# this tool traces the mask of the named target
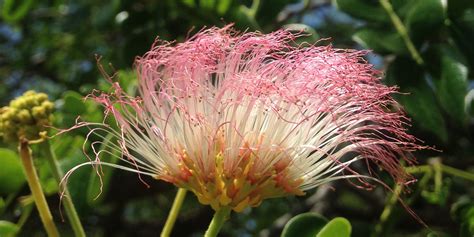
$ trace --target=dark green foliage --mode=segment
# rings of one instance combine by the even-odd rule
[[[413,42],[414,48],[421,56],[422,61],[418,62],[407,48],[406,43],[403,39],[402,32],[394,25],[393,21],[382,18],[369,18],[362,16],[368,12],[354,7],[348,10],[349,6],[367,5],[371,1],[369,10],[385,13],[388,17],[387,12],[378,1],[346,0],[337,0],[340,9],[366,22],[365,26],[360,28],[353,36],[354,40],[367,49],[372,49],[375,53],[396,56],[388,64],[386,79],[391,84],[400,86],[402,92],[410,93],[409,97],[402,95],[398,97],[408,113],[415,121],[415,128],[419,128],[436,134],[437,138],[445,143],[455,143],[455,140],[468,136],[464,132],[470,126],[468,121],[466,103],[470,82],[472,85],[472,58],[474,54],[471,43],[474,38],[471,15],[473,11],[472,4],[466,4],[464,9],[461,9],[459,1],[424,0],[404,1],[391,1],[394,12],[401,22],[406,31],[408,39]]]
[[[455,220],[461,225],[455,230],[447,231],[429,224],[433,229],[428,236],[472,236],[472,229],[468,201],[464,200],[464,204],[453,204],[454,200],[468,193],[473,194],[472,182],[448,178],[437,167],[436,162],[452,165],[462,169],[470,169],[472,174],[474,117],[471,112],[474,92],[473,84],[474,66],[473,62],[474,22],[474,2],[453,0],[415,0],[411,1],[399,0],[387,1],[394,11],[391,19],[381,17],[381,11],[389,16],[390,9],[383,8],[382,0],[375,1],[351,0],[337,0],[339,9],[364,22],[353,35],[353,39],[362,46],[386,57],[384,80],[388,84],[398,86],[403,94],[395,96],[415,123],[411,130],[429,145],[433,145],[443,150],[433,164],[433,169],[426,171],[419,182],[419,188],[406,202],[416,202],[419,208],[417,214],[420,214],[423,220],[431,219],[437,216],[445,223]],[[394,232],[397,221],[403,222],[398,211],[394,211],[384,224],[379,224],[386,234]],[[423,203],[429,203],[440,209],[429,211],[423,216]],[[439,217],[440,212],[446,213],[451,205],[453,210],[453,219]],[[429,233],[421,231],[414,236],[424,236]],[[409,42],[415,47],[408,51]],[[367,16],[369,12],[374,12],[373,16]],[[365,9],[358,7],[369,4]],[[398,25],[396,17],[403,26]],[[421,55],[418,60],[416,54]],[[422,197],[421,202],[418,196]]]
[[[392,30],[381,29],[373,28],[365,27],[367,28],[362,28],[356,32],[353,36],[354,41],[369,49],[371,49],[381,54],[386,54],[395,52],[401,54],[407,54],[408,52],[404,43],[402,39],[399,34]]]

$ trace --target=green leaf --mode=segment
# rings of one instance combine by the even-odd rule
[[[21,163],[17,153],[11,150],[3,148],[0,148],[0,194],[7,194],[12,193],[18,191],[22,187],[25,182],[25,178],[23,172]]]
[[[193,0],[182,0],[181,2],[186,5],[190,7],[195,7],[195,1]]]
[[[220,15],[224,15],[230,8],[232,4],[232,1],[230,0],[220,0],[219,2],[218,0],[217,11]]]
[[[42,189],[46,196],[54,195],[58,195],[59,188],[58,184],[56,180],[52,175],[52,172],[50,166],[46,160],[44,159],[34,159],[35,167],[37,171]]]
[[[369,22],[390,22],[390,19],[385,11],[377,1],[373,1],[376,3],[371,4],[367,1],[361,0],[333,0],[334,5],[339,9],[352,16],[358,18],[365,20]]]
[[[18,231],[19,231],[19,227],[15,224],[7,221],[1,220],[0,221],[0,236],[5,237],[11,237],[15,236]]]
[[[62,103],[59,102],[60,113],[56,113],[55,117],[59,118],[63,126],[72,126],[75,122],[78,116],[81,116],[82,119],[89,122],[102,122],[103,115],[102,111],[94,101],[90,100],[84,100],[84,97],[80,94],[74,91],[66,91],[63,95]],[[127,89],[135,88],[133,83],[128,79],[131,77],[131,73],[120,73],[120,75],[124,75],[123,80],[127,82]]]
[[[446,8],[445,1],[441,0],[417,0],[415,4],[410,9],[405,20],[405,24],[409,33],[415,40],[415,41],[424,38],[428,35],[430,35],[438,30],[443,24],[446,17]]]
[[[452,18],[449,27],[452,36],[455,41],[458,48],[462,50],[463,55],[468,59],[469,64],[471,68],[474,68],[474,44],[471,43],[474,41],[474,9],[469,9],[464,11],[462,15],[457,15]]]
[[[439,80],[435,80],[438,98],[442,107],[453,119],[462,124],[464,121],[466,116],[465,105],[465,98],[467,94],[468,80],[468,67],[462,62],[464,61],[450,53],[448,48],[442,48],[441,57],[441,74]]]
[[[390,84],[399,85],[401,93],[408,93],[397,97],[399,102],[403,105],[405,110],[414,121],[416,125],[423,129],[431,132],[437,135],[437,137],[443,141],[447,141],[447,131],[444,118],[439,107],[433,89],[426,83],[426,72],[409,58],[403,57],[397,57],[389,66],[386,73],[386,79]]]
[[[204,9],[209,10],[213,10],[216,4],[216,0],[201,0],[199,1],[200,7],[202,7]]]
[[[34,2],[33,0],[24,0],[19,2],[18,0],[5,0],[3,3],[2,16],[6,21],[11,22],[15,22],[20,20],[28,13]]]
[[[87,198],[87,193],[88,185],[90,181],[90,172],[94,172],[90,165],[86,165],[74,171],[71,176],[69,176],[67,180],[67,184],[71,197],[80,216],[88,207]],[[78,165],[87,162],[87,158],[83,155],[79,155],[76,157],[68,157],[68,159],[63,159],[59,161],[62,171],[66,172]]]
[[[408,14],[415,5],[418,4],[418,0],[390,0],[390,2],[395,12],[399,17],[401,19],[405,19]],[[392,25],[393,25],[391,21],[390,23]],[[376,2],[380,2],[379,0]]]
[[[317,233],[321,230],[327,222],[327,219],[318,214],[314,213],[304,213],[296,216],[289,220],[285,226],[282,233],[281,237],[315,237]]]
[[[408,92],[410,95],[404,95],[400,97],[400,100],[408,114],[416,121],[418,125],[426,130],[430,131],[435,134],[443,141],[447,141],[447,132],[444,118],[443,117],[434,98],[434,95],[430,87],[424,83],[416,87],[412,87],[404,88],[403,92]]]
[[[56,155],[59,159],[70,159],[73,157],[77,157],[81,155],[84,156],[83,151],[83,146],[85,139],[85,137],[80,135],[74,135],[72,134],[68,135],[65,134],[53,140],[52,145]]]
[[[451,210],[451,214],[453,217],[453,219],[461,223],[460,234],[461,232],[460,236],[470,236],[474,235],[474,201],[470,199],[470,198],[466,196],[461,196],[463,197],[459,198],[457,202],[452,205]]]
[[[118,73],[118,79],[120,84],[122,88],[127,94],[134,97],[137,91],[137,74],[135,71],[131,70],[119,70]]]
[[[298,33],[302,34],[300,37],[296,38],[295,42],[299,44],[306,42],[307,43],[311,44],[315,42],[319,39],[319,36],[316,31],[312,27],[305,24],[293,23],[295,24],[288,24],[283,26],[283,28],[289,31],[295,33],[299,34]]]
[[[355,33],[352,38],[355,41],[361,45],[365,48],[373,50],[378,53],[383,54],[392,53],[401,54],[405,54],[408,52],[404,43],[402,39],[398,33],[390,31],[382,30],[378,30],[370,28],[363,28]]]
[[[78,93],[73,91],[68,91],[63,94],[64,101],[64,106],[63,111],[69,113],[78,115],[83,113],[86,111],[86,107],[83,100],[82,96]]]
[[[320,231],[316,236],[317,237],[350,237],[351,235],[352,228],[350,223],[347,219],[340,217],[338,217],[333,219],[323,227]]]
[[[237,28],[248,28],[251,30],[256,30],[260,29],[260,27],[258,23],[252,15],[250,9],[243,5],[241,5],[235,9],[232,13],[233,14],[231,18],[235,19],[235,23]]]

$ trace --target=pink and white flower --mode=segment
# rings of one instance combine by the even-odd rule
[[[305,191],[334,180],[371,177],[350,167],[358,161],[367,167],[366,160],[389,172],[397,182],[405,182],[408,178],[400,164],[401,159],[411,162],[411,152],[419,148],[415,143],[415,138],[405,132],[406,119],[391,96],[397,89],[382,85],[378,74],[362,57],[366,52],[336,49],[329,46],[292,47],[295,36],[285,30],[267,34],[234,32],[229,26],[221,29],[213,28],[202,31],[183,43],[158,42],[150,51],[136,61],[139,83],[139,97],[128,97],[116,82],[109,93],[94,93],[91,97],[105,107],[105,114],[114,117],[119,130],[107,125],[92,129],[91,133],[107,132],[116,138],[117,143],[107,143],[109,147],[123,152],[122,158],[129,166],[116,166],[160,179],[194,192],[201,203],[210,205],[217,210],[222,207],[230,207],[237,212],[248,206],[257,206],[264,199],[290,195],[302,195]],[[88,163],[99,164],[99,159]]]

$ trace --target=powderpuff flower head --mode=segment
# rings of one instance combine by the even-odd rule
[[[218,210],[224,207],[239,211],[250,206],[257,206],[265,199],[293,195],[303,195],[305,191],[334,180],[359,178],[362,183],[373,174],[370,167],[377,166],[387,171],[396,182],[406,182],[408,178],[401,167],[401,159],[411,163],[411,152],[417,149],[415,138],[405,132],[406,119],[391,95],[396,89],[381,84],[377,72],[362,59],[365,52],[335,49],[330,46],[293,46],[295,35],[283,30],[268,34],[254,33],[239,33],[228,27],[203,30],[183,43],[157,42],[149,52],[136,60],[135,66],[139,81],[139,97],[128,96],[115,81],[110,91],[92,93],[90,97],[104,106],[106,116],[113,116],[117,126],[106,125],[92,129],[91,134],[105,132],[115,137],[117,142],[106,144],[111,148],[122,152],[121,159],[129,165],[122,168],[168,182],[193,192],[200,202]],[[88,164],[107,164],[97,159]],[[101,151],[95,151],[98,158]],[[367,167],[363,173],[360,167]]]

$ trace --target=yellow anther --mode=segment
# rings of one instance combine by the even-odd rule
[[[221,206],[226,206],[232,202],[232,199],[228,197],[225,193],[221,193],[223,194],[219,195],[219,202],[223,205]]]
[[[196,156],[200,155],[199,151],[191,154],[184,150],[177,154],[180,161],[178,165],[180,170],[175,173],[170,173],[169,176],[174,176],[174,178],[167,177],[163,179],[167,181],[179,180],[179,182],[174,184],[194,192],[202,204],[209,205],[214,209],[218,210],[223,207],[229,207],[238,212],[242,211],[247,207],[254,207],[259,205],[264,199],[296,194],[298,195],[302,193],[298,188],[303,180],[294,180],[289,176],[290,170],[289,162],[290,158],[286,157],[287,160],[281,160],[274,165],[265,170],[255,166],[258,161],[259,157],[248,151],[244,150],[238,154],[239,163],[234,167],[225,167],[230,170],[224,170],[225,160],[230,158],[225,157],[223,152],[216,147],[216,154],[213,161],[214,165],[210,167],[208,172],[203,173],[202,168],[195,162],[201,158]]]
[[[245,199],[236,205],[233,209],[234,211],[238,212],[242,212],[245,208],[249,206],[249,199],[251,198],[247,197]]]

